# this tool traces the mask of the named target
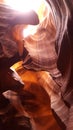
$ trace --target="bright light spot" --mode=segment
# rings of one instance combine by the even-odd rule
[[[5,3],[13,8],[13,9],[24,12],[30,11],[32,8],[35,12],[39,7],[40,5],[42,0],[5,0]]]
[[[26,27],[23,31],[23,36],[24,38],[30,35],[34,35],[32,34],[36,33],[37,26],[29,25],[28,24],[27,29]]]

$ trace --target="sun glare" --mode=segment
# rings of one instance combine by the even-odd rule
[[[12,8],[18,11],[23,12],[29,12],[30,10],[34,10],[38,15],[40,22],[42,21],[45,16],[44,13],[45,13],[45,9],[48,9],[48,12],[50,12],[50,9],[48,5],[48,8],[45,7],[47,7],[47,2],[44,0],[5,0],[5,3],[11,7]],[[22,34],[23,32],[23,37],[26,37],[30,35],[33,35],[36,31],[38,25],[34,26],[32,25],[28,25],[27,28],[24,28]]]
[[[5,0],[5,3],[13,8],[13,9],[24,12],[30,11],[32,9],[36,11],[40,5],[42,0]]]

